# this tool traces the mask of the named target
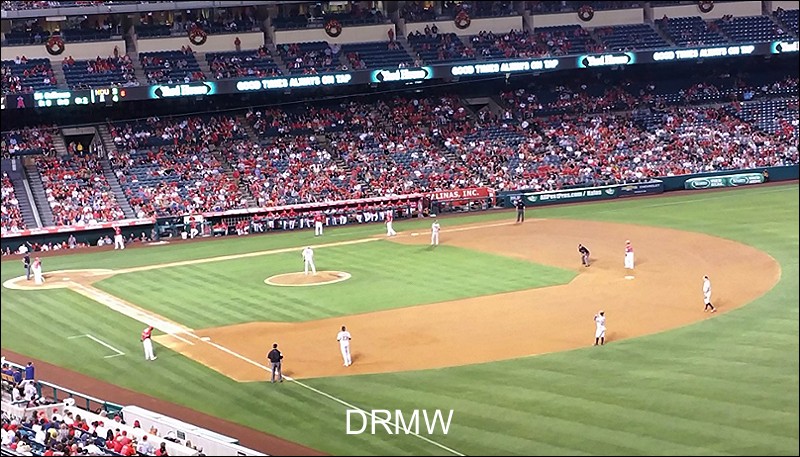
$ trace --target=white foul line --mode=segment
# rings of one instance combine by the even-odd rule
[[[85,334],[81,335],[76,335],[67,338],[70,339],[74,339],[84,337],[88,338],[98,343],[117,353],[113,355],[104,356],[104,358],[111,358],[125,355],[125,353],[119,350],[99,339],[95,337],[90,334]]]
[[[365,410],[336,397],[292,378],[288,376],[284,376],[284,378],[306,389],[325,397],[346,407],[352,409],[367,413]],[[271,369],[264,365],[254,361],[225,347],[218,344],[202,338],[192,333],[187,334],[237,358],[262,369],[269,373]],[[410,432],[410,434],[457,456],[465,456],[465,455],[453,449],[419,434]],[[388,421],[388,425],[397,426],[393,422]]]

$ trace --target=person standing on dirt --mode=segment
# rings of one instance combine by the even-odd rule
[[[279,382],[283,382],[282,370],[281,368],[283,356],[277,348],[279,344],[275,343],[272,346],[272,350],[267,354],[267,358],[270,362],[271,366],[271,383],[274,383],[277,375]]]
[[[31,261],[30,254],[26,252],[23,258],[23,263],[26,273],[26,280],[30,281],[31,271]]]
[[[515,206],[517,210],[517,216],[516,223],[523,223],[525,218],[525,205],[521,197],[516,200],[515,205]]]

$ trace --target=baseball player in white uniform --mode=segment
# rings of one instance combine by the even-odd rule
[[[302,251],[302,255],[304,262],[304,275],[308,275],[309,266],[310,267],[313,275],[316,275],[316,271],[313,258],[314,254],[312,248],[309,246]]]
[[[344,363],[345,367],[351,366],[352,362],[350,350],[350,342],[352,338],[350,332],[347,331],[345,326],[341,326],[341,330],[337,335],[337,340],[340,344],[340,348]]]
[[[626,240],[624,263],[625,269],[629,269],[634,270],[634,252],[630,240]]]
[[[711,296],[712,290],[710,280],[706,274],[703,278],[703,287],[704,305],[705,303],[704,310],[705,313],[710,307],[712,313],[716,312],[716,309],[711,302]]]
[[[595,341],[594,345],[603,345],[605,337],[606,329],[606,324],[605,326],[606,319],[604,315],[604,311],[600,310],[594,317],[595,325],[596,323]]]
[[[431,234],[431,246],[438,246],[439,244],[439,239],[440,225],[437,218],[435,220],[432,225]]]
[[[121,229],[120,227],[115,227],[114,248],[116,250],[124,250],[125,248],[125,244]]]
[[[387,236],[391,237],[397,235],[396,231],[393,228],[393,211],[391,210],[387,210],[385,214],[385,222],[387,229]]]

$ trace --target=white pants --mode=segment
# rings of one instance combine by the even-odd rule
[[[153,347],[152,343],[151,338],[146,338],[143,342],[144,352],[146,361],[147,360],[155,360],[155,356],[153,351]]]
[[[44,283],[44,280],[42,271],[40,267],[38,268],[33,269],[34,278],[35,282],[36,285],[40,285]]]
[[[606,329],[605,327],[599,327],[596,329],[595,338],[603,338],[605,337]]]
[[[431,245],[438,245],[439,243],[439,236],[438,232],[432,232],[431,237]]]
[[[344,363],[344,366],[350,366],[352,363],[349,344],[345,345],[340,345],[340,347]]]
[[[190,231],[190,238],[192,238],[192,239],[199,234],[199,231],[195,228],[191,228]]]
[[[634,269],[634,253],[632,252],[629,252],[625,253],[624,263],[624,267],[627,269]]]
[[[121,234],[119,235],[115,235],[114,240],[114,249],[124,249],[125,247],[124,239],[122,235]]]
[[[397,234],[395,230],[393,228],[393,222],[391,221],[387,222],[386,221],[387,231],[387,236],[394,236]]]
[[[311,269],[313,274],[316,274],[316,271],[313,259],[306,259],[304,262],[304,274],[306,275],[308,274],[309,266]]]
[[[315,222],[315,236],[319,236],[323,235],[323,223],[321,222]]]
[[[704,294],[704,304],[710,304],[711,302],[711,294],[710,292],[706,294]]]

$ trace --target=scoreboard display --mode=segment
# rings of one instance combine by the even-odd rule
[[[111,87],[103,87],[101,88],[70,90],[62,90],[56,89],[48,91],[40,91],[32,93],[14,94],[9,94],[4,97],[3,102],[3,108],[62,107],[77,105],[102,104],[113,104],[122,101],[126,98],[128,92],[127,88]]]

